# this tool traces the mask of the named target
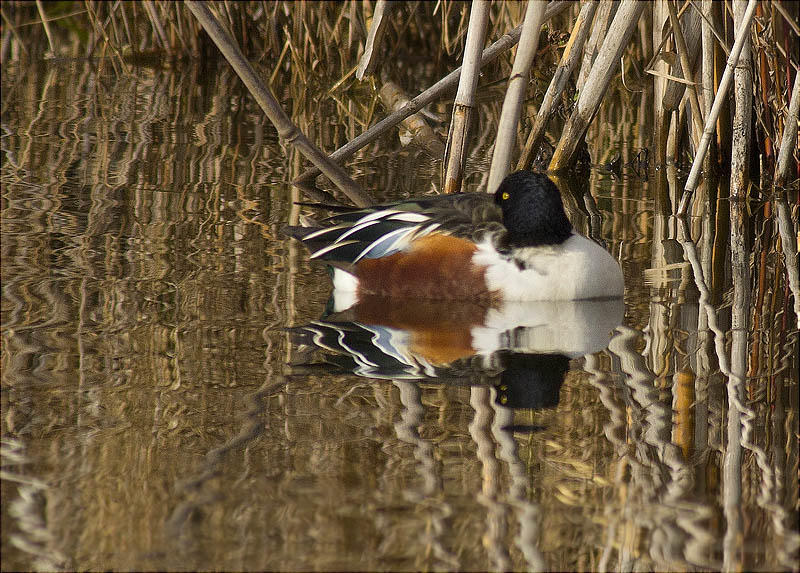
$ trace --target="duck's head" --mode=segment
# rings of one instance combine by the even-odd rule
[[[504,224],[508,233],[508,242],[510,247],[522,247],[559,244],[566,240],[572,232],[572,227],[566,215],[559,190],[547,175],[528,171],[518,171],[507,176],[496,191],[494,197],[495,203],[501,207]]]

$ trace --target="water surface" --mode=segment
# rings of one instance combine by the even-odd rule
[[[291,181],[305,165],[279,138],[226,67],[142,68],[122,79],[83,61],[56,61],[23,70],[10,65],[2,69],[2,569],[434,570],[541,569],[701,570],[723,568],[790,570],[798,563],[797,325],[772,225],[753,217],[753,321],[748,377],[738,383],[742,398],[730,416],[731,384],[718,365],[728,353],[731,278],[725,270],[727,230],[693,218],[692,227],[724,340],[715,347],[697,284],[674,223],[659,209],[653,182],[631,172],[621,178],[594,169],[588,184],[564,193],[575,225],[603,242],[622,263],[627,287],[619,325],[575,320],[568,336],[561,313],[543,322],[553,333],[533,340],[550,358],[523,356],[537,391],[518,402],[502,400],[504,359],[479,363],[462,348],[425,348],[427,364],[458,357],[458,365],[399,373],[320,365],[327,354],[293,332],[323,317],[330,287],[326,271],[279,231],[291,218]],[[353,158],[350,172],[379,199],[433,192],[440,164],[428,154],[389,135]],[[614,120],[619,130],[592,130],[589,143],[596,164],[618,153],[628,162],[647,141],[647,128],[637,128],[638,111],[617,101],[603,110],[600,127]],[[328,152],[345,141],[352,131],[324,101],[308,97],[297,121]],[[479,189],[485,180],[494,122],[488,119],[469,163],[467,189]],[[449,308],[449,314],[475,326],[472,311]],[[598,329],[611,343],[579,345]],[[451,321],[432,340],[461,331]]]

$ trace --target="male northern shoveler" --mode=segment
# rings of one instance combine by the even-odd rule
[[[622,272],[616,260],[598,244],[574,231],[566,215],[558,188],[546,175],[527,171],[519,171],[506,177],[494,194],[472,193],[434,196],[385,204],[338,214],[324,219],[317,227],[289,227],[288,232],[309,247],[311,258],[326,261],[333,269],[334,294],[355,301],[362,295],[448,300],[569,300],[622,297],[624,287]],[[347,307],[337,303],[338,310]]]

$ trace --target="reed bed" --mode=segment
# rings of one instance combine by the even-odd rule
[[[652,83],[657,121],[655,164],[693,164],[678,212],[686,215],[709,145],[716,171],[728,171],[730,146],[741,148],[721,122],[732,121],[726,89],[745,42],[754,46],[743,56],[754,69],[737,91],[752,93],[756,115],[745,122],[753,130],[733,135],[756,143],[739,164],[759,164],[772,180],[777,142],[781,141],[794,70],[798,67],[798,6],[794,3],[750,1],[741,21],[733,21],[736,3],[658,1],[649,4],[600,2],[598,14],[579,15],[594,3],[551,2],[549,8],[565,12],[548,30],[566,32],[582,22],[581,38],[566,74],[557,68],[542,107],[527,105],[534,129],[524,131],[514,119],[498,138],[499,178],[516,157],[522,166],[530,166],[554,102],[560,100],[569,118],[557,139],[549,169],[557,171],[572,167],[584,136],[612,80],[620,73],[634,91]],[[467,5],[454,1],[394,3],[349,1],[341,3],[288,2],[208,3],[207,24],[214,20],[219,30],[212,43],[193,13],[193,5],[158,2],[87,2],[5,2],[0,57],[3,64],[39,57],[100,57],[98,65],[112,65],[116,73],[131,74],[137,62],[206,58],[214,55],[223,35],[226,46],[237,46],[265,78],[259,91],[264,95],[269,88],[291,92],[294,108],[287,113],[291,118],[302,104],[302,89],[323,69],[327,77],[339,75],[328,97],[365,82],[374,91],[389,77],[405,90],[415,91],[407,78],[398,77],[398,63],[419,61],[420,57],[456,62],[463,57],[471,18]],[[485,28],[492,37],[513,30],[522,20],[523,6],[498,2],[485,6],[487,24],[479,24],[473,34],[472,46],[484,44]],[[325,170],[339,188],[358,195],[357,185],[329,162]],[[458,189],[455,165],[462,163],[457,156],[442,176],[451,180],[443,186],[448,192]],[[469,102],[478,88],[473,68],[470,82],[461,89],[458,102]],[[567,78],[574,72],[578,96],[574,104],[566,103]],[[402,112],[409,115],[450,89],[450,85],[422,103],[412,101]],[[465,136],[462,103],[454,106],[458,138]],[[362,129],[376,123],[373,105],[368,115],[354,120]],[[513,55],[504,52],[499,62],[501,76],[507,74]],[[518,90],[508,101],[520,105],[534,94]],[[274,84],[281,69],[291,72],[291,80],[281,87]],[[395,127],[401,119],[396,111],[391,121],[379,124],[379,131]],[[472,142],[456,140],[459,157],[467,154]],[[353,144],[345,152],[331,153],[333,161],[343,162],[353,150]],[[522,157],[516,133],[530,142]],[[546,44],[537,50],[541,54],[559,47]],[[359,115],[349,103],[342,115]],[[326,163],[320,154],[315,154],[314,166]],[[578,72],[573,71],[581,52],[584,58]],[[539,38],[539,26],[524,35]],[[307,148],[306,138],[289,138]],[[788,183],[798,178],[796,168]],[[359,146],[370,141],[362,135]],[[645,67],[634,63],[649,59]]]

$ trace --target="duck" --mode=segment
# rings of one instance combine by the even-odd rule
[[[288,234],[302,242],[310,251],[310,259],[324,261],[331,269],[335,311],[343,310],[367,295],[393,299],[457,300],[493,304],[505,301],[556,301],[619,298],[624,295],[624,277],[619,263],[605,248],[575,230],[567,217],[559,189],[545,173],[524,170],[508,174],[493,194],[480,192],[450,194],[410,199],[338,212],[312,225],[287,227]]]

